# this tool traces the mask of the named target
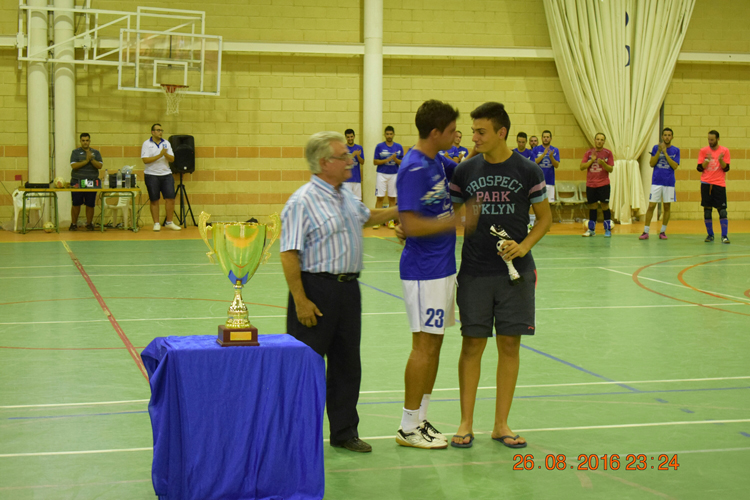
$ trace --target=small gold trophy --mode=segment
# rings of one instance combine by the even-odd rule
[[[211,227],[206,224],[211,215],[203,212],[199,216],[199,233],[209,248],[207,255],[212,263],[218,262],[223,272],[234,285],[235,296],[228,311],[227,325],[219,325],[217,342],[222,346],[258,346],[258,331],[249,321],[247,308],[241,296],[242,287],[254,274],[261,263],[266,263],[270,256],[270,249],[280,234],[281,222],[277,213],[270,216],[271,224],[247,223],[226,223],[214,222]],[[212,245],[209,241],[207,231],[211,231]]]

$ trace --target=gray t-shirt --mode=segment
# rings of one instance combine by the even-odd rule
[[[90,162],[80,168],[71,170],[71,179],[76,179],[80,180],[82,179],[93,180],[99,178],[99,170]],[[72,151],[70,162],[71,164],[80,162],[86,160],[86,151],[82,148],[78,148]],[[90,148],[93,158],[98,161],[103,163],[103,161],[100,153],[97,149]]]

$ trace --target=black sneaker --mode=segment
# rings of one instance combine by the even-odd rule
[[[95,229],[93,223],[90,223],[86,225],[86,229],[89,231],[94,231]]]
[[[331,447],[344,448],[351,451],[363,453],[367,453],[372,451],[372,447],[367,443],[361,440],[357,437],[354,437],[340,443],[336,443],[330,442]]]
[[[69,226],[69,231],[77,231],[78,229],[77,225],[75,223],[71,223],[70,228]]]
[[[705,242],[713,242],[714,240],[714,236],[712,235],[708,235],[704,241]]]
[[[730,244],[730,242],[727,236],[722,236],[722,243],[725,244]]]

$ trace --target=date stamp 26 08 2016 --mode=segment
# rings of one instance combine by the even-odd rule
[[[679,466],[677,454],[670,455],[662,454],[655,456],[643,454],[627,454],[623,460],[619,454],[606,454],[602,455],[590,454],[580,454],[577,458],[578,465],[568,464],[566,455],[560,454],[556,455],[548,454],[544,456],[543,465],[536,462],[533,454],[522,455],[518,454],[513,457],[514,463],[513,470],[521,471],[538,469],[545,470],[564,470],[568,469],[583,470],[618,470],[622,468],[629,471],[657,470],[661,471],[672,470],[676,471]]]

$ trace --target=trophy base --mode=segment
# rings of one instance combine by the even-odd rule
[[[523,276],[519,276],[519,278],[515,279],[509,279],[509,282],[511,286],[515,286],[515,285],[519,284],[524,281]]]
[[[258,337],[258,329],[252,326],[248,328],[229,328],[224,325],[219,325],[217,342],[221,347],[238,346],[259,346]]]

